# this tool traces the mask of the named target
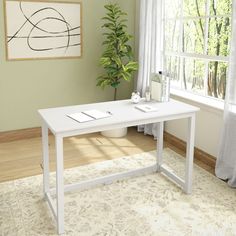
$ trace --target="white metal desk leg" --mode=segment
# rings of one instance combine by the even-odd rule
[[[63,234],[64,232],[64,178],[63,173],[64,169],[63,148],[63,138],[60,136],[56,136],[55,140],[56,150],[56,188],[57,208],[57,226],[58,234]]]
[[[195,127],[195,114],[188,118],[188,131],[187,144],[186,157],[185,176],[185,183],[184,190],[187,194],[191,194],[192,190],[192,177],[193,165],[194,149],[194,145]]]
[[[42,136],[43,154],[43,186],[44,196],[49,190],[49,155],[48,138],[48,129],[47,125],[43,122],[42,127]]]
[[[162,160],[163,144],[163,136],[164,122],[161,122],[157,123],[157,171],[160,172],[160,168],[162,164]]]

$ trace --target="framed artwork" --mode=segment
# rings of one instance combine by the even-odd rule
[[[60,58],[76,58],[82,56],[82,3],[38,1],[31,1],[5,0],[5,16],[6,48],[7,60],[39,59]]]

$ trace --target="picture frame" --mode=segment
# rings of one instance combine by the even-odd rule
[[[39,1],[27,0],[4,0],[5,24],[5,34],[6,56],[7,60],[24,60],[47,59],[55,59],[78,58],[82,57],[83,46],[82,35],[82,2],[60,2],[44,0]]]

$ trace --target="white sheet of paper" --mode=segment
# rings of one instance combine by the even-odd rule
[[[144,112],[153,112],[158,110],[158,109],[152,106],[148,105],[138,105],[134,107]]]

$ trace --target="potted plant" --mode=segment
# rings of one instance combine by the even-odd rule
[[[134,72],[138,70],[138,63],[134,59],[133,55],[132,48],[129,44],[132,36],[127,33],[127,25],[124,23],[128,20],[124,18],[127,14],[121,10],[118,4],[108,4],[104,6],[107,9],[106,16],[102,18],[105,22],[102,26],[102,28],[105,28],[105,32],[103,34],[105,37],[103,44],[105,48],[103,53],[100,59],[100,64],[104,69],[104,74],[103,74],[97,78],[97,85],[103,89],[107,86],[111,86],[114,90],[114,100],[118,99],[117,98],[117,91],[118,87],[122,80],[131,81]],[[102,132],[107,136],[118,136],[116,135],[106,135],[107,132]]]

